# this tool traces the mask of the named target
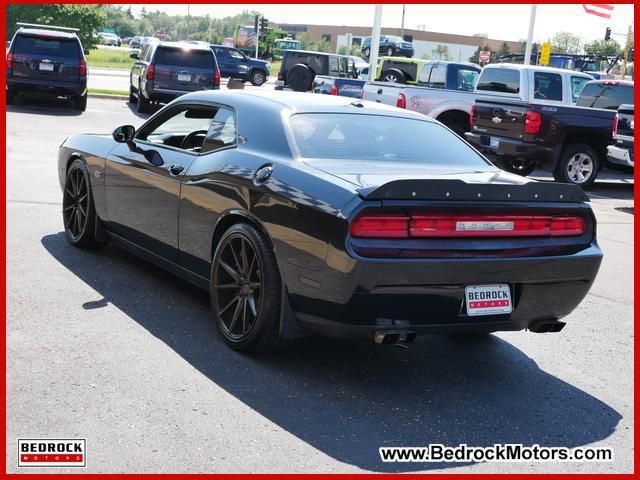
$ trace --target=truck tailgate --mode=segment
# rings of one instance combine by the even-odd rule
[[[524,130],[527,108],[527,102],[496,99],[488,99],[478,98],[475,103],[474,120],[474,132],[514,139],[522,139],[524,135]]]
[[[399,93],[401,93],[405,87],[401,85],[379,82],[368,82],[364,85],[362,99],[382,103],[387,105],[396,106]]]

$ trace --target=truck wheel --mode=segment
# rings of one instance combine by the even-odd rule
[[[81,96],[79,96],[74,99],[74,106],[75,110],[81,111],[85,111],[86,110],[87,102],[87,94]]]
[[[141,90],[138,90],[137,107],[138,112],[141,113],[149,113],[150,109],[150,101],[144,97],[144,96]]]
[[[251,84],[255,86],[261,86],[266,81],[266,77],[264,73],[260,70],[255,70],[251,73],[250,80]]]
[[[128,101],[129,103],[134,104],[138,101],[137,100],[134,94],[134,90],[132,86],[130,86],[129,100]]]
[[[554,173],[554,177],[556,181],[575,184],[583,188],[587,188],[593,184],[597,176],[600,164],[599,156],[593,148],[585,144],[578,143],[568,145],[563,149]]]
[[[389,70],[382,73],[381,80],[384,82],[406,84],[406,79],[405,75],[401,72],[397,70]]]
[[[310,90],[315,76],[315,72],[305,64],[296,64],[289,69],[286,79],[286,83],[293,91],[300,92],[305,92]]]
[[[392,47],[388,47],[387,50],[387,56],[393,56],[393,49]]]
[[[371,48],[367,47],[363,50],[364,57],[367,59],[369,59],[370,55],[370,49]]]
[[[514,159],[500,159],[501,168],[509,172],[522,176],[528,176],[535,170],[536,166],[535,162],[530,160]]]

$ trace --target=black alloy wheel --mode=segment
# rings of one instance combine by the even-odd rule
[[[217,326],[226,344],[237,351],[250,352],[279,350],[289,345],[290,341],[281,337],[279,331],[281,300],[281,281],[274,253],[266,237],[252,225],[244,223],[233,224],[224,234],[219,241],[213,257],[210,285],[211,303]]]
[[[260,260],[254,247],[248,238],[239,233],[227,237],[221,247],[221,252],[215,269],[212,288],[216,295],[217,313],[219,325],[227,337],[234,340],[239,340],[246,337],[256,323],[261,304],[263,286]]]
[[[96,239],[97,218],[93,202],[88,173],[84,164],[81,160],[77,159],[68,167],[63,194],[63,220],[66,236],[72,245],[80,247],[92,247],[105,243]]]

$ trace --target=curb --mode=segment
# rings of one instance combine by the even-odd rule
[[[123,100],[128,100],[129,97],[125,95],[102,94],[98,93],[88,93],[88,97],[91,98],[102,99]]]

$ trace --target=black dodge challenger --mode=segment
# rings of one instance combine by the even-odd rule
[[[259,351],[281,348],[293,338],[311,334],[369,338],[379,343],[409,342],[418,334],[486,334],[493,331],[529,329],[534,332],[558,332],[565,325],[559,319],[570,313],[589,291],[603,257],[596,241],[596,221],[583,191],[572,185],[536,182],[501,171],[446,127],[417,113],[348,98],[284,92],[195,92],[178,98],[150,118],[140,129],[122,125],[109,136],[83,135],[69,137],[59,149],[59,175],[63,193],[63,222],[69,242],[79,247],[92,247],[111,240],[211,292],[212,314],[226,343],[239,351]]]

